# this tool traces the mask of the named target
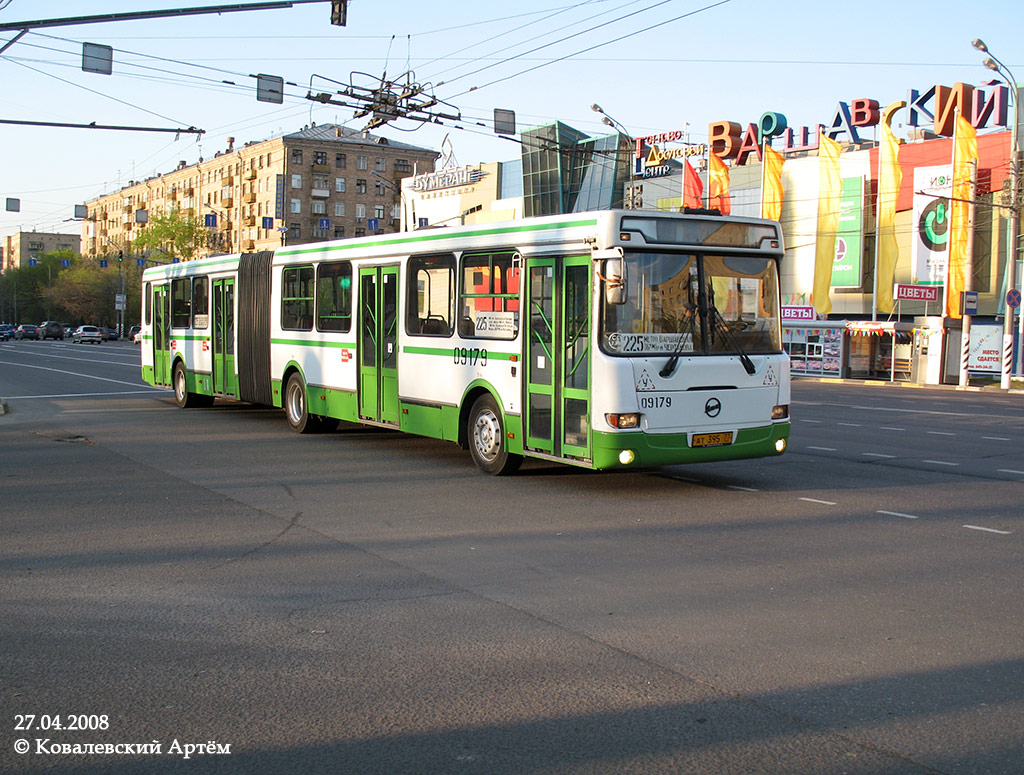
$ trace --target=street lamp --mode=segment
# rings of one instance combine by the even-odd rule
[[[1020,205],[1018,198],[1020,154],[1018,126],[1019,116],[1017,81],[1007,66],[991,53],[985,43],[977,38],[972,41],[973,48],[989,55],[982,62],[983,66],[999,74],[1007,81],[1010,88],[1010,98],[1012,127],[1011,133],[1010,168],[1010,213],[1008,227],[1008,253],[1006,261],[1006,278],[1005,287],[1009,290],[1012,280],[1012,270],[1016,267],[1018,255],[1018,244],[1020,225]],[[1003,341],[1004,363],[1001,380],[1001,389],[1010,389],[1010,370],[1005,363],[1007,350],[1012,339],[1012,324],[1014,311],[1007,298],[1004,302],[1004,334]],[[1020,353],[1024,342],[1024,313],[1020,319],[1018,352]],[[1020,375],[1024,377],[1024,353],[1018,356],[1019,363],[1018,367]]]
[[[602,123],[614,129],[619,133],[632,141],[632,134],[619,122],[605,112],[600,105],[595,103],[591,105],[591,110],[602,115]],[[624,203],[625,209],[633,209],[638,203],[635,196],[636,193],[634,184],[636,163],[634,159],[629,159],[629,168],[628,197]],[[631,142],[626,152],[632,155],[632,142]]]

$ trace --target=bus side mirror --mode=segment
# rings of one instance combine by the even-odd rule
[[[602,278],[605,284],[605,295],[606,303],[610,305],[621,305],[626,303],[626,288],[625,263],[622,258],[606,259],[603,266],[604,270]]]
[[[621,246],[605,250],[593,250],[591,256],[596,265],[595,272],[597,276],[604,284],[605,300],[608,305],[621,305],[626,303],[627,297],[627,275],[626,262]]]

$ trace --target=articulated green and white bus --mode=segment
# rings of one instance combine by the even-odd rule
[[[340,420],[386,427],[461,444],[484,472],[513,473],[525,456],[598,469],[704,462],[782,454],[789,435],[790,374],[781,339],[778,264],[784,253],[779,224],[758,219],[641,211],[603,211],[325,242],[153,267],[143,275],[142,375],[149,384],[171,387],[181,407],[210,405],[216,396],[283,408],[290,427],[301,433],[335,428]]]

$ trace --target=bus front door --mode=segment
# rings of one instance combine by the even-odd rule
[[[362,420],[399,425],[397,366],[398,362],[397,341],[398,266],[379,267],[362,267],[359,271],[359,397],[359,413]]]
[[[234,278],[213,280],[213,389],[215,394],[237,395],[237,379],[235,375],[235,343],[234,300]]]
[[[153,342],[154,383],[161,385],[171,385],[170,321],[169,298],[169,286],[165,285],[153,286],[153,303],[154,317]]]
[[[526,386],[526,443],[529,448],[555,456],[588,460],[591,456],[590,417],[590,259],[585,256],[560,258],[532,258],[526,263],[529,301],[529,327],[526,348],[527,373]]]

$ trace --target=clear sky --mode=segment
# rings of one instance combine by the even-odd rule
[[[687,129],[692,142],[706,141],[708,122],[728,119],[746,125],[770,110],[786,115],[791,127],[830,122],[838,102],[865,97],[887,104],[935,84],[982,83],[990,79],[970,41],[977,36],[1020,78],[1024,78],[1024,4],[1019,0],[932,1],[882,0],[843,3],[797,0],[769,3],[748,0],[526,0],[505,4],[447,0],[350,0],[347,27],[331,27],[329,2],[284,9],[43,29],[29,33],[0,55],[0,119],[205,129],[200,141],[189,135],[29,127],[0,124],[0,236],[24,229],[80,233],[81,224],[72,220],[74,205],[187,162],[213,157],[234,136],[237,145],[294,131],[311,122],[363,126],[350,109],[306,101],[307,91],[332,91],[347,81],[370,87],[385,72],[393,79],[408,71],[448,105],[436,109],[465,117],[459,128],[403,122],[375,131],[395,140],[436,149],[448,133],[460,164],[516,158],[519,146],[490,133],[493,108],[514,109],[520,128],[559,119],[593,135],[606,131],[590,107],[594,102],[636,135]],[[0,24],[106,13],[226,4],[228,0],[0,0]],[[113,76],[82,72],[82,42],[114,46]],[[255,73],[281,75],[290,83],[283,106],[255,100]],[[2,211],[5,197],[21,198],[21,213]],[[0,48],[16,34],[0,31]]]

